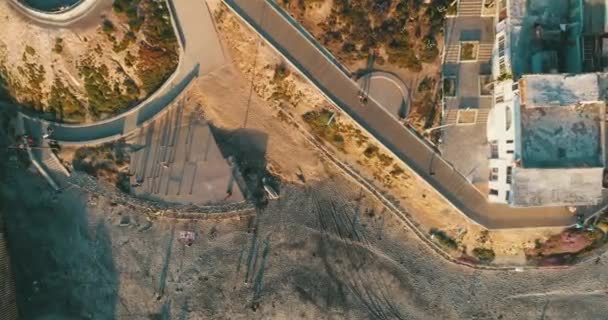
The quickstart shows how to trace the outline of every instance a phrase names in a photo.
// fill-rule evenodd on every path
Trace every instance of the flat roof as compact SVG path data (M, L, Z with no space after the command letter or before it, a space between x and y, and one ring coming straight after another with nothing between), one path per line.
M598 204L602 199L602 186L603 168L547 169L536 169L514 168L513 172L512 197L512 205L525 207L538 206L570 206Z
M603 117L605 106L603 102L560 107L521 108L521 153L522 167L527 168L580 168L603 167L603 148L602 137Z
M569 106L577 104L581 102L590 102L601 101L601 92L599 84L598 74L594 73L570 75L572 74L549 74L527 75L522 76L520 82L522 90L521 100L521 104L528 108L564 106Z

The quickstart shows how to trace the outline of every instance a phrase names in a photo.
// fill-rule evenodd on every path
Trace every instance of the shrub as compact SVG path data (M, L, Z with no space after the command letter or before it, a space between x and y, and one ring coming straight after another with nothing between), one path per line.
M376 155L378 151L378 147L374 145L370 145L364 150L364 154L367 158L371 158Z
M390 172L390 174L394 177L396 177L404 173L404 170L402 168L395 164L394 166L393 164L393 168Z
M431 237L445 247L449 248L454 250L458 248L458 245L456 241L450 237L443 231L436 228L432 228L430 231Z
M288 69L285 65L285 64L282 63L280 64L275 65L275 68L273 77L273 81L278 82L276 81L281 81L288 77L290 73Z
M113 4L113 8L115 12L120 13L125 13L131 10L136 7L140 0L114 0Z
M439 52L435 38L431 35L427 35L423 40L423 45L420 54L420 60L423 62L429 63L434 61L437 57L439 53Z
M55 40L55 44L53 49L53 53L54 52L58 54L62 53L63 49L63 39L58 37Z
M105 19L102 24L102 28L103 32L107 33L111 33L115 31L115 28L113 24L110 20L106 19Z
M337 144L339 144L339 145L344 143L344 139L342 135L338 134L334 134L333 138L333 142Z
M495 258L495 252L491 249L485 248L481 248L477 247L479 248L474 248L472 252L473 254L478 260L481 263L487 264L492 262Z
M417 87L418 92L426 92L430 91L433 87L435 82L434 79L428 76L424 76L426 77L419 83L418 88Z
M26 45L25 48L25 52L30 55L35 55L36 53L36 52L34 48L28 45Z
M393 158L388 155L381 153L378 156L379 159L382 165L382 166L386 167L390 166L393 162Z

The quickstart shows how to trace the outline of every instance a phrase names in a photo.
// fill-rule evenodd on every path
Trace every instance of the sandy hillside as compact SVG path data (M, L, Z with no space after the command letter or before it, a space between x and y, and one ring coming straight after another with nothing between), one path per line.
M48 28L32 23L11 8L7 1L0 2L0 14L3 18L3 31L0 37L0 80L11 99L31 109L46 112L46 116L56 120L70 122L86 122L107 117L125 110L144 98L159 85L175 68L177 61L177 49L174 34L171 43L162 43L149 30L148 24L157 24L162 17L154 17L150 0L137 1L142 15L132 19L133 14L121 13L112 10L111 1L103 3L99 10L71 28ZM156 50L166 50L167 60L160 59L155 61L158 74L151 74L147 59ZM160 15L169 15L165 7L161 9ZM168 20L159 25L172 28Z

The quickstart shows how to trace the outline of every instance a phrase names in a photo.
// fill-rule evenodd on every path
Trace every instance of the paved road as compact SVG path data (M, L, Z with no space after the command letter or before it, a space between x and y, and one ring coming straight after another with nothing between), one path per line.
M53 139L67 145L77 145L97 143L115 139L128 133L157 116L173 101L194 78L207 73L221 66L225 63L224 55L209 11L204 1L178 0L171 0L170 3L178 32L182 40L183 53L176 74L150 97L139 105L124 113L107 120L85 125L70 125L53 123L50 125L54 128ZM48 123L33 117L25 117L26 126L35 132Z
M251 25L268 41L340 107L391 150L470 218L489 228L509 228L569 225L575 222L574 217L564 208L512 208L505 205L491 204L487 203L486 198L473 188L470 183L413 133L398 123L378 105L371 101L365 106L361 106L358 99L358 86L334 63L313 44L306 36L275 10L264 0L223 0L231 8Z

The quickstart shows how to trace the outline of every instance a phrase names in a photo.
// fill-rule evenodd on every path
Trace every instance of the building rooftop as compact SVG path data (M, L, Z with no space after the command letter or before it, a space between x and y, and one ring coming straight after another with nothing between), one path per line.
M578 168L601 167L603 163L601 134L602 130L602 115L604 109L603 102L578 106L550 108L521 109L521 150L522 166L526 168Z
M565 206L587 205L599 203L601 196L604 159L604 124L605 104L602 100L603 94L600 88L598 73L573 75L553 74L523 76L520 81L519 134L519 149L520 167L514 167L512 189L512 206Z
M581 102L590 102L601 101L601 95L598 76L596 73L576 74L578 75L559 74L525 75L520 79L521 87L521 104L526 106L526 108L536 108L541 107L545 108L559 106L570 106L578 104Z
M512 205L529 207L532 206L571 206L596 204L600 202L602 198L602 182L603 168L584 168L562 169L533 169L515 168L513 174L513 181L512 190L513 194Z

